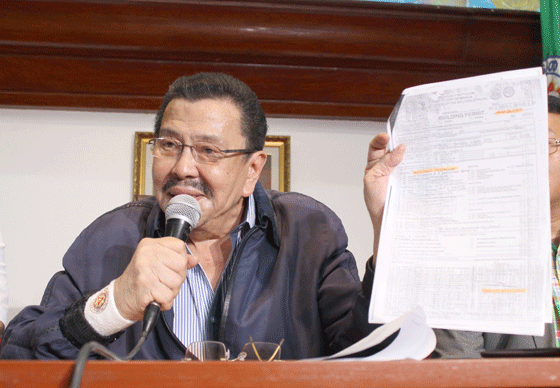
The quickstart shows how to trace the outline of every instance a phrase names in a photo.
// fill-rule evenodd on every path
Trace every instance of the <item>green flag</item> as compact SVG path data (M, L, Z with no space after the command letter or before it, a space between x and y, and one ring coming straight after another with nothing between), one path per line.
M540 10L541 26L541 31L543 47L543 69L547 77L548 93L553 95L560 96L560 71L559 67L560 53L560 13L559 0L541 0Z

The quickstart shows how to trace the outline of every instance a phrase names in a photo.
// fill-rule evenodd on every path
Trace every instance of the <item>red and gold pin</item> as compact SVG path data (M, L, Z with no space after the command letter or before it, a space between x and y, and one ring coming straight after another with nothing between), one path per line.
M106 288L105 287L93 301L91 305L91 311L94 313L100 313L106 308L108 301L108 289Z

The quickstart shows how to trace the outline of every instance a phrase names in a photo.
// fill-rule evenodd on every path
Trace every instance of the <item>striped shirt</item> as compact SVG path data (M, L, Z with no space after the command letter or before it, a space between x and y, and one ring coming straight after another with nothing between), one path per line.
M206 340L208 339L208 331L207 329L210 310L213 300L215 294L210 282L199 263L196 266L188 270L186 279L173 303L174 318L173 321L173 332L186 347L192 342ZM232 254L229 258L221 278L220 283L224 282L228 278L227 274L232 270L231 258L236 249L237 245L241 240L246 232L255 225L256 217L256 209L253 195L251 195L246 202L246 210L245 221L240 224L230 235L232 240Z

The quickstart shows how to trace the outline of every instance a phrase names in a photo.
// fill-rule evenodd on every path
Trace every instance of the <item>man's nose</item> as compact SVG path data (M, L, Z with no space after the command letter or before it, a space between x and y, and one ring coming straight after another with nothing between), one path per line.
M185 177L198 176L198 163L194 157L194 152L192 147L187 146L183 146L183 150L177 158L172 170L177 176L181 177Z

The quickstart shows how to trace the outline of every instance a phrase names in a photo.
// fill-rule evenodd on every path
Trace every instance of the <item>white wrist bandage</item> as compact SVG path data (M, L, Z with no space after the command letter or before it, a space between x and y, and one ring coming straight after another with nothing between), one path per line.
M89 298L85 306L84 314L87 321L100 335L105 336L112 335L122 330L136 322L125 318L119 312L114 299L114 279L109 285L93 295Z

